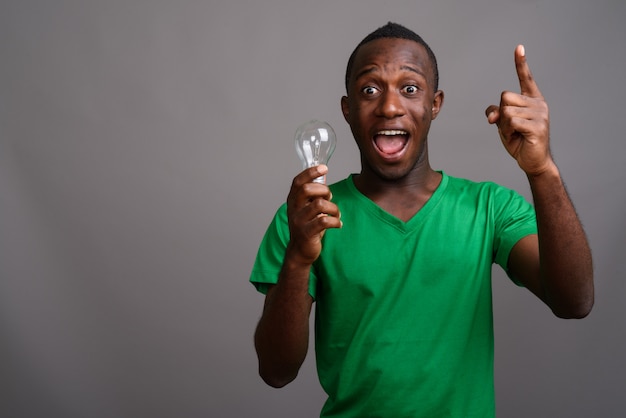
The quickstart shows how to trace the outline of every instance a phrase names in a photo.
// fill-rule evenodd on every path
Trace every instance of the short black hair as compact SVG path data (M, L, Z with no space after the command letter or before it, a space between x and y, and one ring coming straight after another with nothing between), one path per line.
M439 75L437 61L433 52L427 43L417 34L411 30L397 23L389 22L387 24L377 29L368 35L359 43L350 56L347 65L345 79L346 93L348 89L349 80L353 67L356 55L360 47L365 44L378 39L387 38L405 39L414 41L423 46L426 50L432 65L434 80L434 90L437 91L439 82Z

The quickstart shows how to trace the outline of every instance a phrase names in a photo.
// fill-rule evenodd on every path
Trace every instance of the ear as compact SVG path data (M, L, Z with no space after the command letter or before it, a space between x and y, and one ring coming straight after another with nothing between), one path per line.
M344 118L348 124L350 123L349 120L349 107L348 100L347 96L343 96L341 99L341 107Z
M438 90L435 94L434 96L432 108L432 120L436 119L443 105L444 99L444 93L442 90Z

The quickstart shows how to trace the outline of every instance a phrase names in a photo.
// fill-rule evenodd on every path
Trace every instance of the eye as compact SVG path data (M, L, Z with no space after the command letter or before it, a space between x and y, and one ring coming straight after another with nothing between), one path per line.
M410 95L416 94L419 90L419 89L417 86L413 85L408 85L402 88L403 92Z
M378 89L372 86L367 86L363 88L361 90L364 94L369 96L374 95L378 92Z

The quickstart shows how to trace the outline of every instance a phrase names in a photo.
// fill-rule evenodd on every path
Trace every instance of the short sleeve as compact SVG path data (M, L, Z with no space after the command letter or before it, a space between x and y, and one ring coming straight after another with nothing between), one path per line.
M253 268L249 280L259 292L266 294L269 287L277 283L280 272L282 268L285 253L289 240L289 233L286 204L283 204L277 211L266 231L259 247ZM315 297L316 277L312 266L309 282L309 292L314 299Z
M536 214L534 208L525 198L514 191L504 188L499 188L495 195L495 204L494 257L494 261L503 268L508 276L508 260L511 250L518 241L528 235L537 234Z

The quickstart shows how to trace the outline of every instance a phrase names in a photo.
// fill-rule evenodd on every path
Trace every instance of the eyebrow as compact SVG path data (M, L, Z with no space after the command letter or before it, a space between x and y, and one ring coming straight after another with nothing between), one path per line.
M404 70L416 73L424 78L426 78L426 75L422 72L416 68L409 66L401 66L401 69Z
M379 67L373 66L371 66L371 67L363 69L358 73L356 75L355 80L357 80L366 75L372 73L377 72L378 68ZM426 79L426 75L422 72L416 68L406 65L404 65L399 68L402 70L412 72Z

